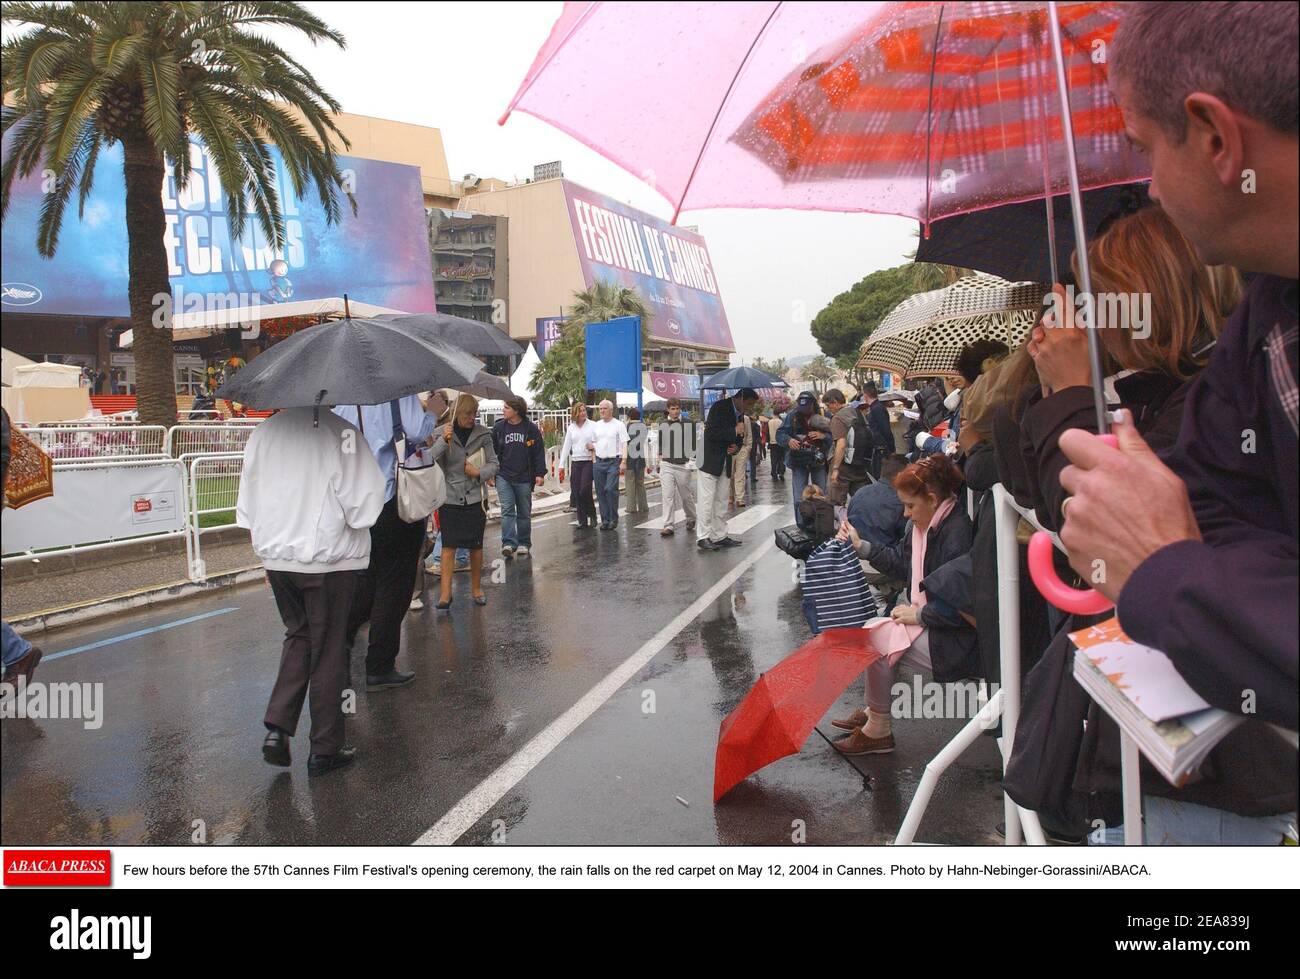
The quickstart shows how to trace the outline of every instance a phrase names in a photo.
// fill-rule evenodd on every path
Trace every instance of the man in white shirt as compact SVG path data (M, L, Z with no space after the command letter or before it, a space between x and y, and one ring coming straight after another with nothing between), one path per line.
M623 422L614 417L614 406L608 399L599 403L600 420L594 423L595 435L589 446L594 457L594 480L601 521L599 529L606 530L618 528L619 480L625 471L624 457L629 441L628 432Z
M333 412L360 429L385 479L383 512L371 528L371 557L368 569L360 574L348 624L349 647L363 623L370 621L366 666L367 691L376 691L399 686L414 680L414 672L397 670L395 664L400 646L402 620L410 606L426 524L424 520L408 523L397 514L394 404L409 454L430 440L436 426L436 418L425 410L416 394L390 402L359 407L338 405Z
M266 762L287 768L291 763L289 745L309 691L311 716L309 776L320 775L351 763L355 750L344 746L343 690L349 685L347 623L358 572L367 568L371 555L371 530L384 506L384 479L372 454L364 450L358 431L336 415L308 408L292 408L278 412L255 427L247 442L236 510L236 525L250 530L253 548L263 563L286 630L280 667L263 722L268 732L262 748Z

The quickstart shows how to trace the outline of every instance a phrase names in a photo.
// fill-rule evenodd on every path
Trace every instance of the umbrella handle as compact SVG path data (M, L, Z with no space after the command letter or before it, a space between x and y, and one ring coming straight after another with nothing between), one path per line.
M1041 531L1032 534L1028 547L1027 561L1031 577L1040 594L1051 604L1061 610L1076 615L1091 615L1103 613L1113 607L1113 603L1101 593L1091 589L1074 589L1061 580L1057 574L1053 562L1054 545L1051 534ZM1112 433L1097 436L1113 448L1118 446L1117 438Z

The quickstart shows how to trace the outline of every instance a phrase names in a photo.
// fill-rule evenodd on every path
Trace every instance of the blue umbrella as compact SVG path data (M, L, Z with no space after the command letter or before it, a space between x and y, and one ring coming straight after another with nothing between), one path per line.
M787 383L780 378L763 371L750 367L742 366L722 371L709 377L700 385L702 389L727 389L788 387Z

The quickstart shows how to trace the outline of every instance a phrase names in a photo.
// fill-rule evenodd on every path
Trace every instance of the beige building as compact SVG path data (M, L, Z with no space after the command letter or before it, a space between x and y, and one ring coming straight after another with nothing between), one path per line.
M699 361L724 358L735 348L704 239L692 228L670 226L664 221L563 178L558 163L536 167L533 179L511 185L484 181L460 199L459 211L507 218L509 262L507 320L511 337L522 342L538 339L539 321L569 312L575 295L599 279L634 287L650 307L650 339L644 362L648 371L693 376Z

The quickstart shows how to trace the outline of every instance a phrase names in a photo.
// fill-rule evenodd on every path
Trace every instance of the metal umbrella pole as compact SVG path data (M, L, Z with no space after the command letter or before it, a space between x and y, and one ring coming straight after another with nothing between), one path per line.
M1056 0L1050 0L1047 4L1049 24L1061 107L1061 116L1066 153L1071 205L1079 272L1079 282L1084 300L1082 311L1087 334L1094 403L1099 434L1105 435L1109 428L1105 402L1100 343L1096 323L1096 306L1092 288L1086 234L1066 72L1062 37Z

